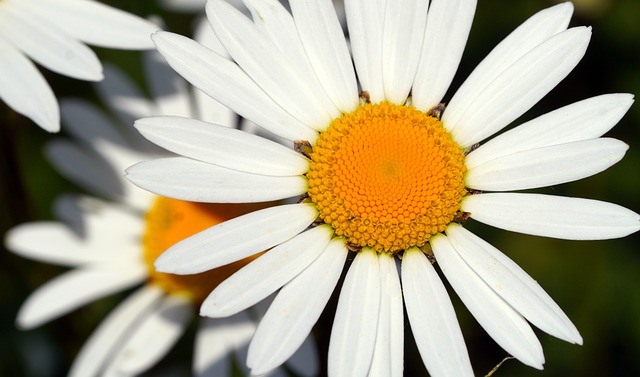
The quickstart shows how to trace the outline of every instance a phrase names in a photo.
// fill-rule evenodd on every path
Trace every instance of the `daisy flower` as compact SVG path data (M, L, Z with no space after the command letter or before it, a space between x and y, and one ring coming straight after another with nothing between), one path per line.
M63 196L56 202L55 211L60 221L43 221L19 225L7 232L5 246L15 253L29 258L73 268L36 290L25 302L18 313L17 324L24 329L31 329L102 297L140 285L103 320L85 344L71 367L70 376L121 375L137 375L152 367L170 350L186 329L194 316L194 310L214 287L257 255L202 274L180 276L156 272L152 265L157 256L171 245L201 230L257 209L265 208L265 204L201 204L155 196L130 184L120 172L136 160L168 155L141 138L135 139L117 129L95 105L79 100L62 101L62 114L66 130L78 140L55 140L48 144L46 151L54 165L66 176L84 188L113 200L109 202L85 196ZM187 86L155 52L148 54L146 62L156 100L150 102L118 71L106 65L107 80L99 84L99 91L122 119L168 111L194 117ZM230 376L233 354L240 360L245 360L249 341L256 329L256 318L265 310L253 309L222 319L205 318L199 321L195 341L193 369L195 376ZM315 376L318 366L315 345L310 340L287 365L302 376ZM195 103L208 110L202 117L233 124L236 116L202 94ZM276 375L283 375L285 370L277 370ZM219 112L211 112L217 105Z
M103 79L102 66L97 56L86 44L103 47L125 49L148 49L153 47L150 37L151 33L159 29L156 25L138 17L92 0L0 0L0 87L0 99L17 112L29 118L42 128L50 132L58 132L60 127L60 118L58 104L52 90L42 75L30 59L49 70L73 78L90 81L99 81Z
M297 349L318 319L338 281L350 251L355 254L341 289L329 344L328 371L329 376L403 375L403 303L424 364L432 376L472 376L473 372L453 307L433 264L437 265L473 316L502 348L525 364L541 369L544 362L542 347L529 324L570 343L583 342L575 326L541 287L508 257L461 225L468 218L510 231L557 238L588 240L622 237L640 229L639 215L615 204L586 199L513 192L569 182L598 173L620 160L629 147L621 141L600 137L617 123L634 101L630 94L609 94L587 99L550 112L495 136L552 90L581 61L591 36L590 27L567 28L574 7L568 2L537 12L497 45L458 89L446 107L440 103L456 73L477 4L471 0L345 1L351 54L330 1L290 0L291 14L276 1L245 0L254 20L250 20L223 0L209 0L206 10L211 26L232 59L220 55L187 38L162 31L153 35L156 46L174 69L199 89L267 130L295 142L294 150L237 130L177 117L155 117L138 120L135 125L147 139L182 156L142 162L128 169L128 178L142 188L173 198L205 202L243 203L299 197L299 203L267 208L221 223L176 244L154 263L159 271L181 274L201 273L270 249L219 285L204 301L200 314L216 318L232 315L279 291L251 341L247 364L256 375L276 368Z

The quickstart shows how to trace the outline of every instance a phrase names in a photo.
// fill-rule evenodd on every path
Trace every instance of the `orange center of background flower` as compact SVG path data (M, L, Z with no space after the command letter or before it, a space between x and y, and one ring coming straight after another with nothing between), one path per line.
M460 201L466 193L463 176L466 171L463 151L454 141L438 119L413 108L384 102L374 105L370 104L362 105L353 112L334 120L327 130L321 134L310 155L310 171L306 174L309 181L309 196L317 206L322 220L334 228L336 235L345 237L350 244L357 247L370 247L380 252L397 252L413 246L423 246L432 235L443 231L454 218L460 207Z
M188 202L158 196L150 211L146 215L146 232L143 239L145 263L149 266L150 278L150 283L159 286L169 294L180 294L188 296L196 302L202 302L210 292L223 281L238 270L260 255L256 255L203 273L191 275L177 275L157 272L152 265L159 255L174 244L214 225L265 207L262 204L217 204Z

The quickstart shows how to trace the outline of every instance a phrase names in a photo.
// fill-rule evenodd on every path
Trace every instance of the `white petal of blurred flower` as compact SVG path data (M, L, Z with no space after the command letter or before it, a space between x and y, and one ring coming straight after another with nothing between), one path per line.
M60 128L60 117L57 101L51 89L41 74L34 66L29 59L50 70L63 75L81 80L98 81L103 79L102 65L96 55L86 44L103 47L122 49L149 49L153 47L149 35L160 28L148 21L123 11L108 6L93 0L0 0L0 99L16 111L28 117L41 127L50 132L57 132Z

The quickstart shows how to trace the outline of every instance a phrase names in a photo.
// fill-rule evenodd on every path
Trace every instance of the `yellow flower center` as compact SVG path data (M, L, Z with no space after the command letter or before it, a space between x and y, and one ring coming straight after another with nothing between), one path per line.
M258 204L216 204L187 202L163 197L158 197L150 210L146 215L146 232L143 239L144 249L144 259L149 268L150 278L150 283L159 286L168 294L180 294L188 296L196 302L202 302L214 288L231 275L257 257L257 255L199 274L189 275L177 275L158 272L154 269L153 264L157 257L174 244L214 225L264 207Z
M380 252L394 253L415 246L420 247L426 244L431 236L444 230L459 210L461 199L466 193L463 176L466 171L463 151L454 141L438 119L414 108L383 102L375 105L369 104L361 105L354 112L345 114L333 121L326 131L322 132L310 154L310 170L307 174L310 198L317 205L322 221L334 227L336 235L345 237L350 245L357 247L370 247Z

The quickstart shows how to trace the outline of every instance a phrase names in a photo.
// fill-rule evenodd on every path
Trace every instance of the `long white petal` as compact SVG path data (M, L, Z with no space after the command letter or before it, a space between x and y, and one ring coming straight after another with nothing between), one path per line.
M567 316L539 284L514 262L494 247L458 224L450 224L446 231L449 240L460 256L485 282L490 287L510 305L534 325L546 332L568 342L582 344L582 338L576 328Z
M151 36L159 51L176 71L193 85L242 116L253 121L257 124L274 133L290 140L305 140L314 142L317 137L317 133L293 117L277 104L235 63L192 40L179 35L165 32L157 32Z
M183 296L166 296L156 310L143 321L132 333L129 339L122 347L114 358L113 365L116 370L127 375L137 375L145 371L158 362L170 349L177 341L186 329L189 322L193 317L193 304L190 299Z
M270 250L238 271L219 285L205 300L201 307L201 315L212 317L223 317L234 314L255 304L274 292L292 279L318 258L330 240L334 232L328 225L322 225L302 233Z
M324 106L332 118L339 117L341 112L336 106L328 95L313 67L301 40L299 31L291 14L279 0L244 0L252 15L253 21L261 32L269 36L270 40L274 43L289 62L289 67L300 71L300 74L305 80L304 84L308 85L315 95L314 99Z
M355 74L341 25L336 14L333 4L330 0L318 0L314 1L302 0L291 0L290 4L294 18L302 43L317 76L324 87L326 92L338 108L343 112L352 112L358 105L358 92Z
M192 106L188 83L171 68L159 52L154 50L150 51L145 51L142 56L145 76L151 95L157 108L155 115L169 115L187 117L192 116Z
M61 32L52 31L47 22L41 22L29 11L21 8L21 2L16 3L11 2L3 4L2 22L0 26L0 34L16 47L41 65L55 72L71 77L84 80L98 81L102 79L102 66L96 55L89 47Z
M600 138L556 145L518 152L497 158L468 170L465 176L465 183L467 187L478 190L491 191L506 191L544 187L578 180L596 174L605 170L622 159L629 146L619 140L607 138Z
M433 0L429 10L427 23L422 51L412 90L412 105L423 111L427 111L438 104L443 98L453 79L458 67L468 38L478 0Z
M90 263L103 262L112 259L117 256L109 256L102 253L95 253L87 248L87 244L81 241L78 236L69 227L57 222L46 222L42 221L21 224L9 230L5 235L5 247L16 254L28 258L49 263L67 266L75 266Z
M95 1L81 0L44 0L30 6L31 12L36 11L40 19L56 20L55 25L69 35L92 45L122 49L149 49L154 48L150 36L153 32L160 29L158 26L146 20L116 8L105 5Z
M404 323L402 291L394 256L388 253L381 253L378 257L380 265L381 291L380 312L376 336L376 340L372 362L368 377L399 377L403 376L404 344Z
M571 72L584 55L591 36L591 29L586 27L576 27L560 33L550 38L532 50L506 69L483 89L479 93L477 98L469 103L459 119L452 124L448 118L443 117L443 121L451 131L453 137L461 147L467 147L481 141L499 131L520 116L535 104Z
M340 294L331 332L328 357L328 375L333 376L367 376L373 357L378 325L381 295L381 281L378 257L373 249L363 248L356 256L348 271Z
M372 0L368 1L345 1L345 7L352 53L359 81L361 85L361 90L368 92L372 103L377 103L385 99L382 66L382 38L387 0Z
M427 12L429 5L429 1L421 0L393 0L388 2L385 11L384 26L371 25L374 27L383 27L382 46L382 57L383 81L386 100L399 105L404 104L411 89L417 69L423 46L427 21ZM377 57L369 57L370 60Z
M431 238L430 243L432 245L435 257L442 271L464 304L480 324L497 343L510 354L525 364L538 369L542 369L544 358L542 347L526 320L488 286L465 262L458 254L446 236L440 234Z
M200 323L199 328L196 334L196 340L194 354L194 373L197 377L218 376L228 376L231 372L231 361L232 357L231 353L238 347L242 345L248 344L256 329L256 323L248 317L247 312L241 312L236 315L225 318L199 318Z
M624 115L634 102L633 95L629 94L605 94L576 102L538 117L504 133L492 139L467 155L465 165L469 169L496 158L531 149L596 138L600 137L612 128Z
M207 16L214 31L226 49L236 62L247 74L258 85L277 103L287 112L307 126L317 130L324 130L332 120L321 100L327 97L322 93L314 92L309 84L315 79L300 74L304 71L293 68L285 55L280 53L279 48L244 15L224 0L212 0L207 3Z
M445 288L435 270L424 254L416 248L412 248L405 251L402 262L401 278L407 314L418 349L425 365L431 376L437 377L444 376L473 376L473 372L462 334L452 305Z
M573 6L569 1L538 12L523 23L498 44L473 71L457 91L451 100L443 117L446 127L450 130L454 128L467 108L495 78L523 56L540 44L559 32L566 30L573 11Z
M219 267L244 258L270 248L292 238L301 232L311 224L317 216L317 211L312 204L292 204L272 207L257 211L223 222L175 244L156 259L155 266L158 271L180 274L187 274L198 273Z
M304 194L308 189L308 184L306 178L302 176L296 176L278 177L247 173L222 167L183 157L173 157L142 162L135 165L126 170L126 178L139 187L160 195L177 199L198 202L227 203L237 203L260 202L282 199Z
M129 296L104 319L86 342L73 362L68 377L78 377L97 376L108 360L128 338L129 332L135 329L138 324L158 306L163 296L163 291L156 286L144 286Z
M85 267L67 272L50 281L32 293L23 304L18 313L16 322L19 327L27 329L36 327L97 299L128 288L141 282L147 275L147 269L143 264L137 265L121 265L108 268Z
M319 257L303 271L281 289L261 321L249 347L247 363L253 374L260 375L265 374L282 364L294 354L308 336L313 326L317 321L332 293L340 277L348 251L343 239L336 238L331 241Z
M96 91L103 104L105 104L111 114L115 115L122 125L132 125L136 119L153 115L157 112L156 106L147 97L136 84L132 82L128 75L116 66L105 62L104 67L105 80L95 84ZM135 142L135 146L140 149L146 151L153 145L144 139L135 129L131 129L130 133L125 139L130 143ZM132 127L128 127L119 129L123 133Z
M58 105L55 95L42 75L30 60L0 37L0 49L3 53L0 57L0 99L7 103L15 111L28 117L45 130L49 132L58 132L60 128L60 117Z
M491 193L467 196L463 199L460 210L471 213L471 217L478 221L503 229L522 233L563 239L584 240L609 239L623 237L640 230L640 215L619 205L595 200L537 194L505 193Z
M404 104L410 91L417 70L425 34L425 30L427 23L427 10L429 6L429 1L419 0L396 0L387 2L382 37L382 73L384 84L385 99L399 105Z
M126 191L131 190L125 186L132 186L121 176L121 172L117 172L92 150L67 139L54 139L47 143L44 150L48 159L60 174L69 180L84 188L89 192L117 201L123 200L126 196Z
M193 119L163 116L140 119L134 125L147 139L175 153L194 159L245 172L274 176L292 176L304 174L308 171L308 160L300 154L279 144L255 135L235 129L219 126Z

